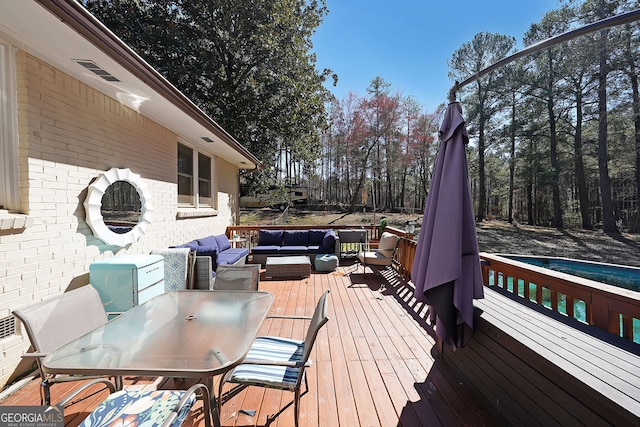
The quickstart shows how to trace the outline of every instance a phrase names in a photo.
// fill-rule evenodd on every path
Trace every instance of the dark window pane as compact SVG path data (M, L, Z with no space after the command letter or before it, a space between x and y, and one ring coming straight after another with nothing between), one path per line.
M198 175L201 180L209 180L210 182L211 176L211 158L200 153L198 155Z
M189 175L193 175L193 151L192 149L181 144L178 144L178 173Z
M179 175L178 178L178 194L181 195L188 195L188 196L192 195L192 178L188 176Z
M199 180L199 191L200 197L206 198L210 198L211 196L211 189L210 182L208 181Z

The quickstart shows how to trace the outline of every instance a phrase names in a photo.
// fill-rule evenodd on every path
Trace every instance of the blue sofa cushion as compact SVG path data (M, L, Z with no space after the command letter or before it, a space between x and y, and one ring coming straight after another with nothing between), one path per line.
M325 235L322 241L321 250L324 253L334 253L335 251L335 246L336 236L333 230L329 230L325 232Z
M219 248L218 243L218 242L215 236L209 236L204 238L198 239L196 240L197 244L202 247L213 248L217 249L221 251L224 249Z
M311 254L315 254L324 253L323 251L322 253L322 249L321 245L312 245L310 244L307 248L307 252Z
M281 246L280 249L279 253L282 254L306 254L308 249L307 246Z
M308 234L309 234L307 230L285 230L283 236L283 246L302 246L306 247L309 243L309 238Z
M261 254L277 254L280 250L281 246L277 245L261 245L259 246L254 246L252 249L252 253Z
M259 230L258 245L256 246L279 246L282 244L282 240L283 230Z
M231 265L237 262L248 255L248 249L244 248L231 248L224 251L218 253L218 264L220 265L227 264Z
M309 230L308 235L309 233L309 245L321 245L321 244L326 232L326 230Z
M231 244L229 240L225 234L222 234L214 236L217 243L218 248L220 252L224 251L231 248Z

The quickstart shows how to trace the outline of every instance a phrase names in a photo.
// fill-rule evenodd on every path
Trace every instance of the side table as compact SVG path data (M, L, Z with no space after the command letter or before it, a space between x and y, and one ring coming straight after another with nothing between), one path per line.
M280 257L267 257L265 265L265 277L270 278L297 277L303 278L305 277L309 277L311 273L311 264L309 256L282 256Z
M233 248L245 247L246 238L241 238L237 237L239 238L235 238L229 239L229 240Z

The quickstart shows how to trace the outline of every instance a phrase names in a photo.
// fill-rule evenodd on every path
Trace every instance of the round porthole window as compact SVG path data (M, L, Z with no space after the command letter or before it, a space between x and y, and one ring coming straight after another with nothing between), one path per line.
M152 210L149 193L146 186L138 174L133 173L128 169L112 168L98 177L88 188L88 193L84 203L86 215L86 220L92 230L94 235L108 244L123 247L139 240L145 233L149 225Z

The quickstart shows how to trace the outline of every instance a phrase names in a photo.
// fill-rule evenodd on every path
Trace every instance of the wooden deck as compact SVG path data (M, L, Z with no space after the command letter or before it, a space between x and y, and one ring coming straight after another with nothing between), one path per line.
M338 271L325 274L313 272L310 278L299 280L263 280L259 288L275 294L272 314L311 315L323 290L329 289L329 322L320 332L312 357L314 364L308 371L309 391L301 397L300 426L483 426L499 424L491 410L482 406L442 361L435 359L433 332L424 320L426 308L412 299L413 289L393 272L384 271L379 274L362 274L362 267L343 265ZM250 387L229 398L224 404L221 418L223 426L293 426L293 407L292 403L275 418L270 417L292 401L293 393ZM75 427L106 394L105 390L75 402L65 409L65 425ZM262 334L303 338L307 325L299 321L268 319L263 326ZM31 382L0 401L0 405L39 405L37 381ZM128 377L124 379L127 387L148 388L184 387L180 380ZM201 411L195 411L184 426L204 425ZM52 388L54 401L63 385ZM255 416L246 415L241 410L256 410Z

